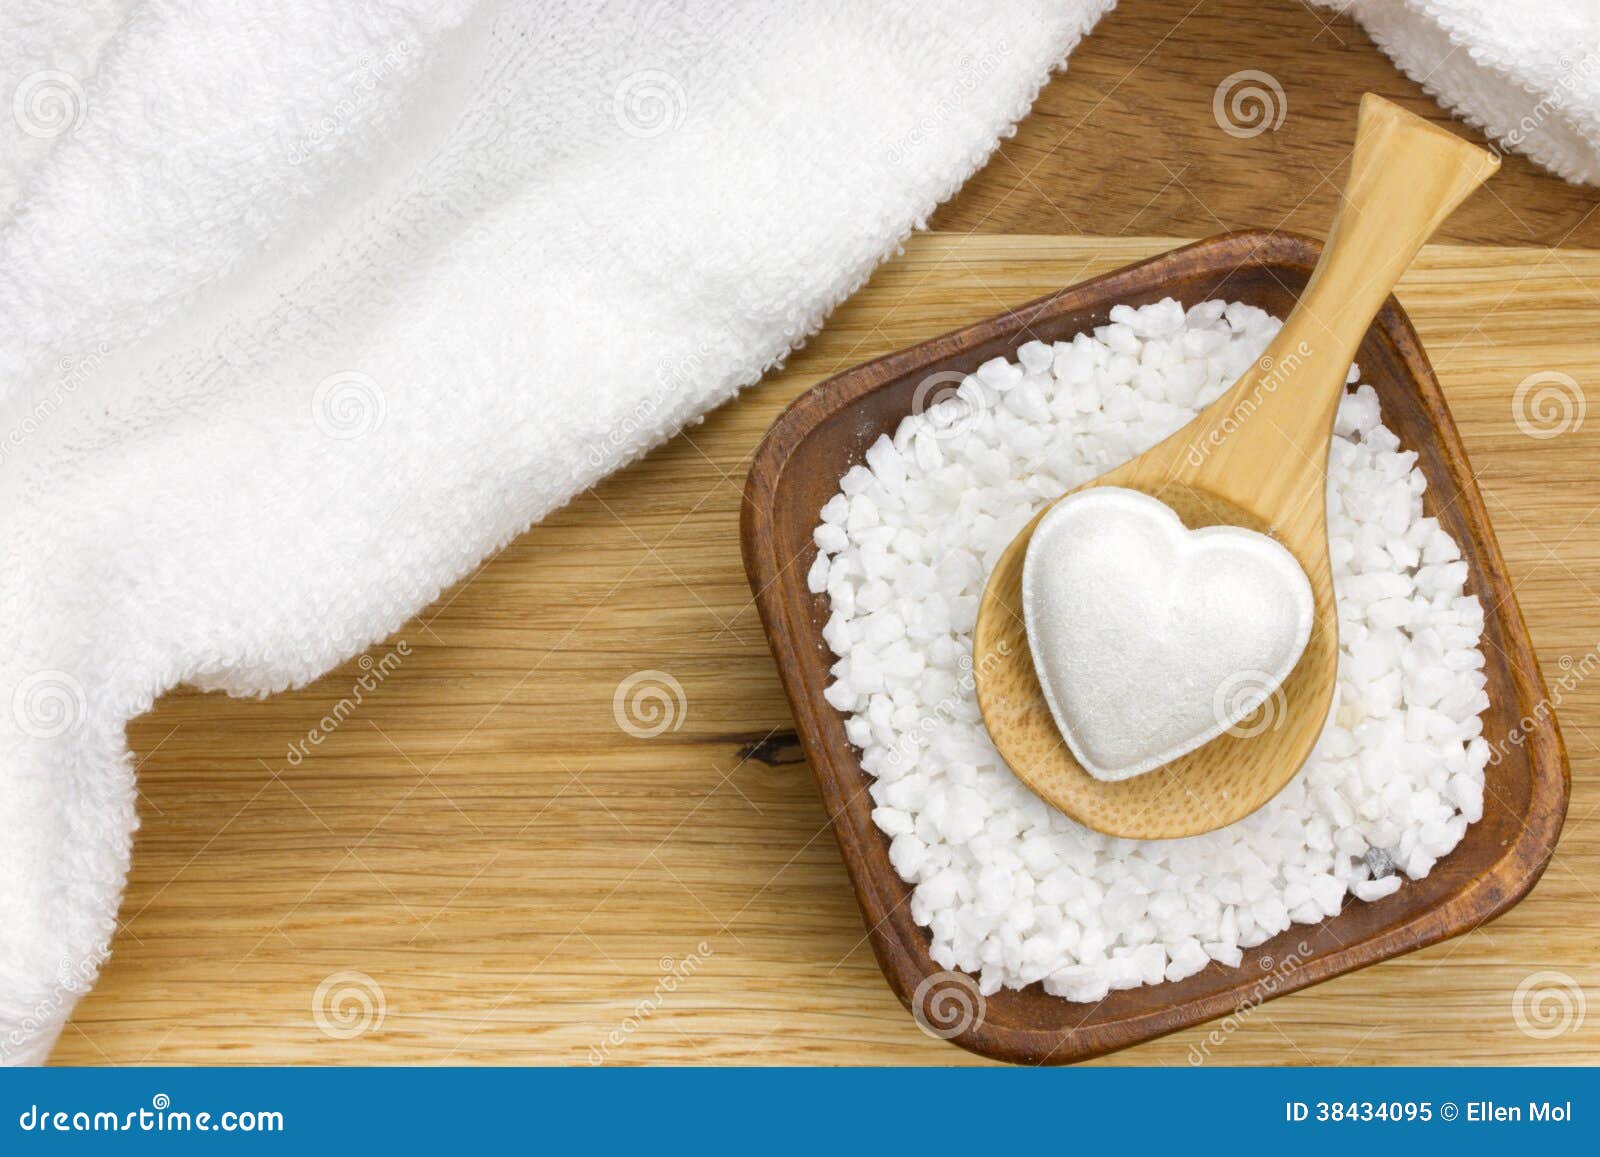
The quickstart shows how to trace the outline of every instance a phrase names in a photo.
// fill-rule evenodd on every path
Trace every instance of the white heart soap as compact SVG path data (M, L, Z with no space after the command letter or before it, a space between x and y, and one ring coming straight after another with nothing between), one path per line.
M1028 639L1038 677L1056 723L1077 761L1095 778L1113 782L1153 770L1233 728L1259 708L1294 668L1309 639L1314 607L1310 583L1294 555L1268 536L1233 525L1188 530L1171 508L1154 497L1129 489L1099 486L1062 499L1045 515L1033 533L1024 561L1023 606Z

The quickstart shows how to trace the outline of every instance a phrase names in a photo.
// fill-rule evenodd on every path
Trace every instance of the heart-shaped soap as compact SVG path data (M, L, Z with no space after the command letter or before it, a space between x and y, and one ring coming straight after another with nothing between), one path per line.
M1083 490L1061 500L1041 519L1029 543L1023 569L1023 607L1028 640L1041 686L1057 725L1076 759L1092 776L1109 782L1124 779L1158 768L1240 724L1263 704L1294 668L1310 637L1314 603L1307 575L1289 550L1268 536L1237 526L1213 526L1190 531L1168 505L1144 493L1115 486Z

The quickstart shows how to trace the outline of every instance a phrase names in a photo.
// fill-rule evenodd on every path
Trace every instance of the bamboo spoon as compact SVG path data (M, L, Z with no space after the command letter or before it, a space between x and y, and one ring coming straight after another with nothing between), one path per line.
M1165 442L1085 485L1113 485L1147 492L1170 505L1188 527L1232 524L1272 535L1297 558L1310 580L1316 609L1310 641L1287 679L1251 720L1154 771L1113 783L1093 778L1075 761L1058 731L1038 680L1026 635L1021 596L1024 557L1040 515L1022 530L1000 558L983 593L974 634L974 685L987 730L1009 767L1041 797L1084 825L1114 836L1151 839L1192 836L1233 823L1261 807L1297 774L1327 722L1337 674L1338 626L1327 541L1325 484L1334 419L1350 363L1372 320L1421 246L1458 204L1497 169L1499 158L1369 93L1361 101L1355 147L1341 205L1320 260L1296 307L1264 356L1231 389Z

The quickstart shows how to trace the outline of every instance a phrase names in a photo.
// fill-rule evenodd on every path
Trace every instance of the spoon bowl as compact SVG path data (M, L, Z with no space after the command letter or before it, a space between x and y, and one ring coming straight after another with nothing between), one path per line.
M1298 560L1311 584L1315 614L1308 644L1290 674L1253 715L1197 749L1147 773L1111 783L1093 777L1074 759L1055 722L1033 664L1022 605L1023 563L1043 510L1013 540L994 567L981 600L973 638L975 691L989 735L1012 771L1047 802L1094 830L1125 838L1179 838L1214 830L1248 816L1277 794L1303 766L1322 731L1333 703L1338 665L1338 617L1327 542L1326 475L1330 440L1349 365L1371 321L1421 246L1452 210L1499 166L1494 155L1369 93L1362 101L1355 146L1341 207L1311 281L1269 349L1231 388L1181 429L1151 449L1077 489L1109 485L1141 491L1165 502L1191 530L1214 525L1240 526L1272 536Z
M1199 748L1151 772L1112 783L1093 777L1076 762L1057 728L1034 667L1022 610L1023 560L1037 517L998 562L987 586L974 639L974 680L983 716L1005 760L1035 792L1078 821L1104 833L1129 838L1167 838L1213 830L1245 817L1278 792L1311 752L1328 716L1334 691L1338 654L1337 614L1325 549L1320 575L1295 551L1311 582L1315 613L1309 642L1289 675L1253 714ZM1284 540L1273 525L1253 511L1212 492L1172 480L1139 484L1116 470L1095 480L1088 486L1115 485L1141 490L1168 504L1190 530L1217 525L1239 526ZM1271 759L1255 758L1262 737L1271 737L1274 754Z

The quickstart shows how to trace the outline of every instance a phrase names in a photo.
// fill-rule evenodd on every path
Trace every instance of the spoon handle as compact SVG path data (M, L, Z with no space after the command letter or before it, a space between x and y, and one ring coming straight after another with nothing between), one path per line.
M1181 481L1210 489L1249 508L1264 511L1290 510L1306 498L1309 487L1321 495L1332 426L1349 366L1371 322L1425 241L1459 204L1499 167L1498 156L1369 93L1362 98L1354 151L1339 210L1320 259L1295 309L1260 361L1202 415L1201 428L1182 432L1187 448L1174 473Z

